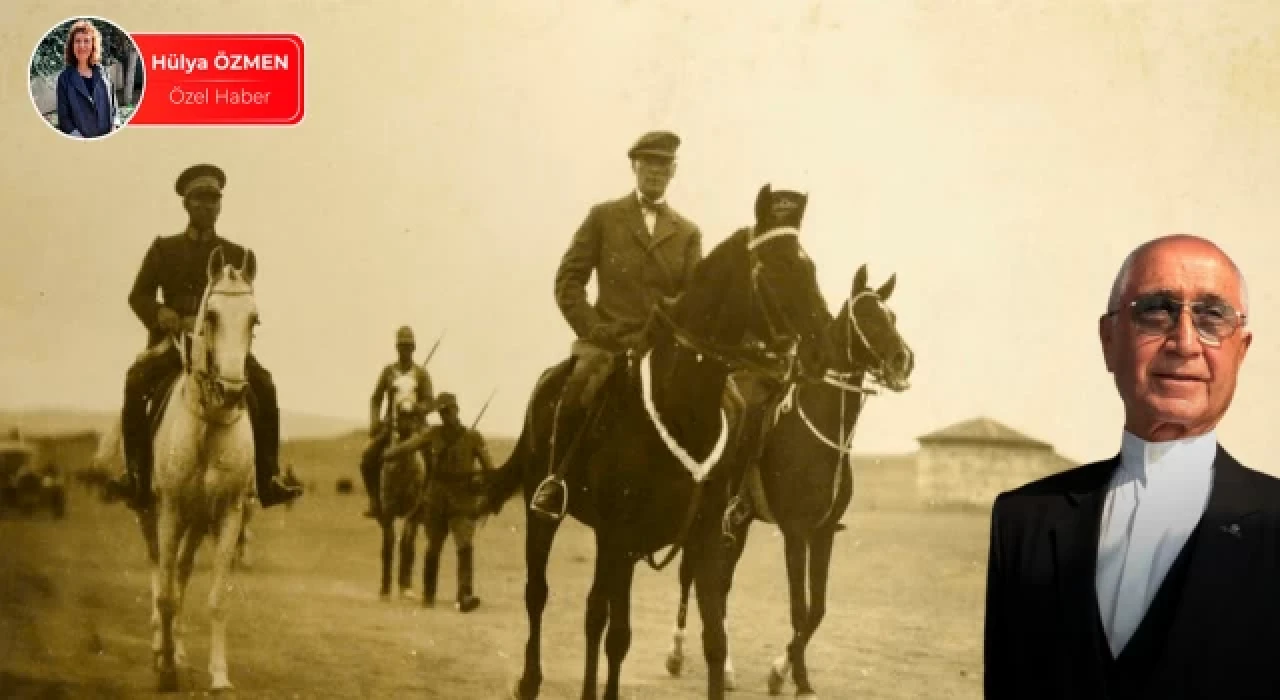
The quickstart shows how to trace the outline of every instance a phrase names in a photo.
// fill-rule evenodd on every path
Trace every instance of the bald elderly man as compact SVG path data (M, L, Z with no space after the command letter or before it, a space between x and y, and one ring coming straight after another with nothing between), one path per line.
M991 520L985 624L985 691L988 699L1020 698L1280 698L1280 480L1243 466L1219 444L1216 428L1230 406L1239 370L1253 337L1246 325L1248 302L1244 279L1235 263L1215 245L1198 237L1177 234L1148 242L1131 253L1119 271L1099 327L1103 357L1123 403L1125 419L1117 455L1054 475L998 496Z

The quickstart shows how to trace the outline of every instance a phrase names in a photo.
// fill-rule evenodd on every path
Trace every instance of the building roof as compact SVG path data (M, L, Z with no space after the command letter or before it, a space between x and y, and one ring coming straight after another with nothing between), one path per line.
M990 418L979 417L952 425L916 438L922 446L948 444L974 444L1033 447L1048 449L1052 447L1049 443L1029 437Z

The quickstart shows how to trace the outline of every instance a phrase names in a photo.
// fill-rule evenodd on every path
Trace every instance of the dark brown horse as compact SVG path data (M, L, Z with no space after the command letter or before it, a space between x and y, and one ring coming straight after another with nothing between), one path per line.
M786 654L773 662L769 677L770 694L779 694L789 671L796 685L797 697L816 698L809 678L804 654L825 613L828 574L834 538L853 495L853 475L849 457L856 422L868 396L876 392L864 380L896 392L904 391L914 366L914 355L896 329L896 315L884 305L896 284L896 274L878 289L868 287L866 265L857 271L851 293L826 334L834 355L830 368L820 381L794 381L785 388L785 396L775 410L776 420L766 434L757 469L747 472L739 497L748 499L753 518L779 526L784 538L793 632ZM682 558L680 569L681 595L673 644L666 666L671 675L679 675L682 667L688 596L696 568L695 552L689 551ZM726 516L725 531L728 566L722 584L726 599L732 583L732 574L743 551L751 519L736 521Z
M671 309L656 308L648 349L627 355L600 390L600 406L565 471L569 515L595 530L597 545L595 571L586 609L586 661L581 698L596 699L600 641L605 634L608 675L603 698L618 699L621 666L631 643L630 596L634 566L643 557L656 569L666 565L681 546L697 555L698 600L704 624L704 651L708 668L708 698L722 700L725 636L721 587L709 583L723 579L720 521L728 501L727 478L720 459L732 438L722 405L728 373L751 360L743 339L748 331L762 338L818 343L831 317L817 287L814 267L800 247L796 229L776 229L757 236L743 228L721 243L699 264L688 290ZM569 367L564 364L548 373L534 390L517 447L491 483L490 502L500 505L522 486L525 506L549 469L555 404ZM540 653L541 620L548 593L546 568L559 521L536 516L527 517L526 543L527 577L525 596L529 627L523 674L512 695L519 700L537 698L542 680ZM664 563L654 563L653 554L671 545Z

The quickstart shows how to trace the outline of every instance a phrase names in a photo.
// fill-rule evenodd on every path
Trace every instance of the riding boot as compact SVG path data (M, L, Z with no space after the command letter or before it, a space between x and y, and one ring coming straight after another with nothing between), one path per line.
M380 490L381 470L383 463L381 456L386 444L385 434L379 434L370 443L362 455L360 465L360 471L368 497L369 505L363 516L376 519L381 516Z
M128 386L121 414L121 435L125 457L125 471L105 485L108 498L123 500L127 507L136 511L144 510L151 502L150 455L150 445L147 409L147 396L142 387Z
M293 500L303 493L300 486L285 483L280 477L278 463L279 437L279 410L276 404L274 388L265 380L250 388L252 394L247 402L254 440L257 491L259 503L264 508ZM252 383L256 376L252 371L249 376Z
M457 606L460 612L467 613L476 609L480 604L480 599L473 595L473 557L474 551L472 546L457 549L457 575L458 587Z
M552 474L541 482L530 501L530 510L538 515L558 520L567 509L567 496L564 475L569 462L567 458L580 440L580 435L585 429L584 417L587 412L569 391L564 391L557 405L554 426L554 458L556 462L552 467Z
M441 550L428 547L424 557L423 607L434 607L437 585Z

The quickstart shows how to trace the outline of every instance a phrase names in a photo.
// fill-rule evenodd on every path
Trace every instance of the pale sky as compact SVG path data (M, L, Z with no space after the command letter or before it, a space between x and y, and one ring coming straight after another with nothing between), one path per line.
M1220 439L1244 463L1277 474L1280 356L1275 308L1280 264L1280 72L1280 5L1273 2L970 2L696 2L513 3L316 0L175 3L135 0L97 11L130 32L295 31L306 40L306 118L297 128L131 128L100 142L70 142L42 124L26 93L27 61L44 31L87 7L81 2L10 0L0 5L0 145L4 254L0 258L0 406L119 407L124 371L145 338L125 299L143 253L154 237L179 232L186 218L171 183L184 166L210 160L229 174L219 232L255 250L259 263L258 300L264 321L254 350L274 374L285 409L363 419L377 370L392 359L395 327L410 323L419 336L419 361L441 330L449 332L430 368L439 387L459 394L466 419L496 386L498 395L480 427L513 435L537 374L565 356L572 337L552 298L552 279L562 252L590 206L633 186L624 151L645 129L672 128L685 139L668 200L703 229L707 250L750 220L754 193L771 178L802 182L812 195L803 238L832 309L841 302L859 265L867 262L874 285L899 274L891 304L918 360L911 390L873 399L859 424L856 451L910 452L916 436L977 415L988 415L1084 461L1110 456L1118 448L1123 412L1099 352L1095 324L1120 261L1135 244L1173 231L1212 238L1237 260L1249 280L1255 338Z

